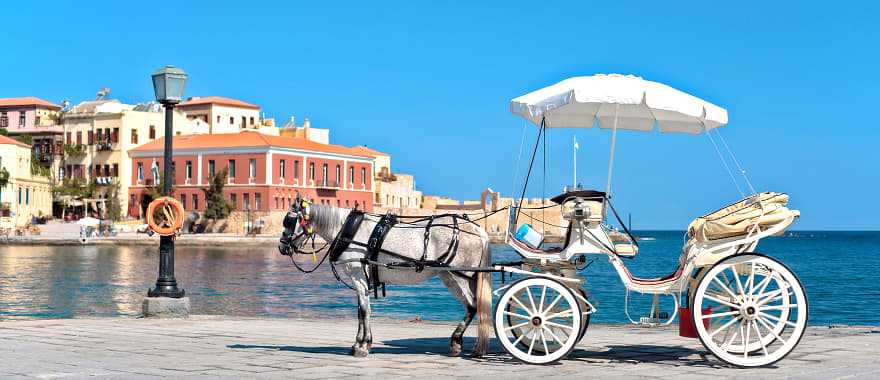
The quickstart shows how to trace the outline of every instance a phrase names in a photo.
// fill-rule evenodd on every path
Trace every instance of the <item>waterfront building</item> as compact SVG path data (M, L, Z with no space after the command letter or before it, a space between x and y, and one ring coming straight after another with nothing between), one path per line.
M104 205L98 200L107 198L110 187L114 182L119 184L118 195L122 212L128 209L128 187L133 177L131 161L128 150L165 136L165 119L164 110L159 104L149 103L136 106L122 103L117 100L107 100L83 101L66 112L63 117L65 158L58 178L65 180L77 180L81 183L95 181L99 193L93 197L89 208L103 210ZM174 112L174 134L191 134L191 124L181 112ZM83 200L72 200L77 206ZM69 204L71 200L64 200L63 205Z
M260 113L260 106L239 100L217 96L207 96L205 97L192 97L176 106L176 109L184 113L189 120L199 120L201 125L207 125L208 129L207 134L236 133L245 130L258 130L263 126Z
M13 226L23 226L30 221L32 216L52 215L52 192L50 180L45 176L37 175L31 165L32 154L32 147L14 139L0 135L0 178L0 223L0 227L9 228Z
M205 211L204 189L208 188L209 178L224 169L228 170L228 179L223 191L226 199L232 203L237 211L287 211L297 192L317 203L373 211L373 157L355 148L320 143L301 138L282 137L250 131L236 133L175 136L173 140L173 155L175 196L183 203L186 211ZM147 188L156 182L153 167L163 168L163 141L155 140L130 151L132 176L128 192L129 216L141 217L149 200Z
M282 126L279 131L280 136L297 138L301 138L325 144L329 144L330 136L330 129L312 128L309 119L305 118L301 126L297 126L295 122L295 118L291 117L289 121Z
M375 180L374 193L374 206L388 209L392 208L403 209L417 209L422 207L422 193L415 188L415 181L413 176L409 174L397 173L391 173L391 156L386 153L382 152L363 146L357 146L354 149L366 155L372 156L375 160L374 171L373 175Z
M57 173L60 164L61 146L63 128L59 122L62 106L50 102L36 97L20 97L16 98L0 98L0 129L5 129L8 134L13 137L27 135L31 137L35 157L39 164L51 173Z

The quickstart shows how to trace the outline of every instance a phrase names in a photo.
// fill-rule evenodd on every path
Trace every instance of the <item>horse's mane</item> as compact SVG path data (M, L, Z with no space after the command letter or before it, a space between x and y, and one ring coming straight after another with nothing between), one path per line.
M309 214L311 222L314 227L316 232L323 238L331 240L342 227L346 218L350 210L341 208L334 207L329 205L311 204Z

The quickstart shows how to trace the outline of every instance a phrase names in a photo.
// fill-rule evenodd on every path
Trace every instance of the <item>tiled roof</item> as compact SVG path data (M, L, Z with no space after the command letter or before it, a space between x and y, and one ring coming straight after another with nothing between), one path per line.
M8 98L0 98L0 107L7 106L37 106L41 107L54 109L59 110L62 108L61 106L39 98L28 96L30 97Z
M190 150L227 148L266 147L278 147L326 153L341 154L368 158L372 158L372 155L367 154L360 150L343 146L330 144L324 144L300 138L287 137L268 135L252 131L244 131L237 133L187 135L173 136L173 149ZM132 152L162 151L164 147L164 138L160 138L135 148Z
M29 145L14 139L6 136L0 135L0 144L4 145L9 144L16 145L28 148L32 147Z
M369 155L374 156L389 156L389 154L382 152L369 148L366 146L356 146L351 149L353 149L357 150Z
M205 97L194 97L179 104L178 107L184 107L197 105L212 104L242 108L259 109L261 108L257 105L245 102L240 100L216 96L209 96Z

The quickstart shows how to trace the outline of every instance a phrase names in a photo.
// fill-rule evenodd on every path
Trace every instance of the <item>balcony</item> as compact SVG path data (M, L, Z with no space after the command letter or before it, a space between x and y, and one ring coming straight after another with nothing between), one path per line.
M192 178L186 178L184 182L185 185L192 185Z
M95 144L96 150L99 151L109 151L113 150L113 144L109 142L102 142L104 143L99 143Z
M248 184L252 185L255 184L256 184L256 178L254 177L249 177L248 180Z
M317 183L316 188L321 189L339 189L339 183L335 181L329 181L325 180Z
M235 184L235 180L234 176L228 176L227 179L227 184Z

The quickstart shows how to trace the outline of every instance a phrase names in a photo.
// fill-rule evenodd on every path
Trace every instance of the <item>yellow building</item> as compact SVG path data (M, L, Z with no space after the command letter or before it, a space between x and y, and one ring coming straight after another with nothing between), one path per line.
M107 186L115 182L119 184L119 197L122 214L126 216L129 206L128 191L132 176L132 163L128 151L158 138L164 137L165 127L164 109L157 104L133 105L123 104L115 100L83 101L64 114L64 130L65 158L59 178L67 180L74 179L97 182L98 188L97 198L107 198ZM174 134L191 134L192 124L182 112L174 112ZM88 205L90 209L101 208L103 205L96 201L94 205Z
M30 221L32 216L52 215L52 192L49 178L42 176L33 175L31 171L31 146L5 136L0 136L0 175L5 178L5 186L0 187L0 227L7 228L15 226L23 226Z
M396 173L391 173L391 158L388 154L363 146L353 148L374 158L374 207L378 207L388 209L418 209L422 207L422 192L416 190L416 186L414 177L408 174Z

